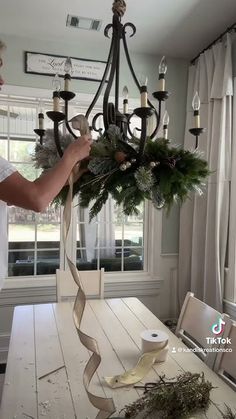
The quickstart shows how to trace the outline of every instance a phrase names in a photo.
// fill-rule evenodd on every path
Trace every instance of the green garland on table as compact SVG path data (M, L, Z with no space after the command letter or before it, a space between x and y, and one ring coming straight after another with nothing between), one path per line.
M224 413L210 398L210 394L213 388L214 388L210 382L205 379L204 373L199 374L197 373L185 372L173 379L168 379L164 376L159 376L159 380L155 383L148 383L143 386L135 386L135 388L144 389L144 395L134 402L126 406L120 413L124 412L125 418L136 419L181 419L190 418L192 415L207 411L210 404L213 403L216 408L223 419L235 419L236 416L226 404Z
M197 151L190 152L179 147L170 146L170 141L161 138L154 141L147 137L143 157L140 162L138 154L138 147L140 140L134 137L130 139L128 143L123 141L118 127L111 125L105 135L101 135L92 145L90 159L82 162L81 167L84 171L82 175L74 184L73 195L79 194L79 202L82 207L87 207L92 203L90 214L90 220L97 215L107 200L110 194L117 204L122 204L124 213L128 215L138 213L137 206L145 199L151 200L156 208L166 207L168 210L176 200L182 203L188 196L191 191L202 192L203 181L209 174L207 162L201 158ZM37 144L33 158L37 167L46 170L53 166L58 158L55 147L52 130L47 130L44 145ZM64 203L68 188L66 185L54 201L58 203ZM66 148L72 139L68 135L61 138L62 149Z

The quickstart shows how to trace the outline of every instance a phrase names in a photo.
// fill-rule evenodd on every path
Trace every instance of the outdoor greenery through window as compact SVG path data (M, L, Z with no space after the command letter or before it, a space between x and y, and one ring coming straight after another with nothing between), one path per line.
M76 238L73 234L74 244L74 258L79 269L85 270L105 268L105 271L135 271L144 269L144 251L145 247L144 226L144 205L139 206L140 212L138 216L127 217L123 213L121 207L117 207L112 199L108 200L98 217L89 224L89 209L83 209L78 206L78 199L75 197L74 216ZM51 205L45 213L37 214L33 212L14 207L9 207L8 214L9 264L8 276L14 276L45 275L54 274L57 268L63 267L64 258L60 251L61 247L61 209ZM30 180L37 178L41 173L34 168L31 157L35 142L34 129L37 125L37 115L39 110L38 101L13 102L4 100L4 105L0 107L0 155L10 161L24 177ZM50 122L45 118L45 128L51 128ZM45 106L46 110L50 110L50 104ZM84 110L74 109L78 113Z

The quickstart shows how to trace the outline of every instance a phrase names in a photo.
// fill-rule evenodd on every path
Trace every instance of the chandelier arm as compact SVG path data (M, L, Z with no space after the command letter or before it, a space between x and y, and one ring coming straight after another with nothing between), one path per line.
M147 118L145 117L144 116L141 120L141 132L140 143L138 155L138 160L141 162L144 152L144 149L147 136Z
M130 122L131 118L136 114L134 112L130 114L129 115L127 118L127 128L128 132L132 138L133 134L133 132L132 134L130 127ZM136 130L141 131L141 129L136 127L135 128Z
M115 30L115 24L117 25L117 17L115 14L113 17L113 28L114 26L113 34L113 38L112 60L111 69L110 71L108 83L105 91L103 103L103 112L104 124L105 130L107 130L109 126L109 118L108 101L113 82L116 70L117 64L117 57L119 42L120 42L118 30ZM120 24L119 20L118 24Z
M129 53L126 38L125 31L123 31L122 36L124 48L125 53L128 65L131 73L133 77L133 79L136 85L139 90L140 91L141 91L141 87L139 83L134 70L132 64ZM148 98L148 104L151 108L155 109L155 108Z
M65 124L68 131L74 138L76 138L79 136L75 135L75 134L71 128L68 121L68 100L65 100Z
M120 42L119 40L117 47L117 51L116 66L115 83L115 110L118 111L119 109L119 85L120 67ZM119 34L118 32L118 36L119 38Z
M92 102L91 103L86 113L85 117L88 119L88 118L98 99L106 81L106 78L112 61L112 57L114 42L113 38L112 40L109 53L108 56L107 64L106 65L103 76L97 91Z
M125 31L127 27L130 27L133 31L129 37L133 37L134 36L136 32L136 28L134 24L130 22L128 22L124 24L123 27L123 31L124 35L126 33Z
M112 27L113 29L113 24L111 24L113 23L109 24L105 27L104 32L104 36L108 38L110 38L109 35L109 31Z
M93 117L92 122L92 129L96 132L100 132L101 130L101 128L96 128L96 124L97 120L100 116L103 116L103 113L101 112L99 113L98 113Z
M63 156L63 152L61 148L60 141L59 130L59 126L58 121L54 121L54 137L57 150L58 153L61 158Z
M159 129L161 117L161 103L163 102L159 101L158 112L154 107L154 113L156 117L156 126L154 130L150 136L151 139L155 138L157 133Z

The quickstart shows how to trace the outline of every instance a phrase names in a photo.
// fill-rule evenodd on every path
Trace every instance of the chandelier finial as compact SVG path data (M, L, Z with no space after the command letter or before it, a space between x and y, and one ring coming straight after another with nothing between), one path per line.
M126 4L124 0L114 0L112 8L112 12L115 13L116 13L121 17L123 17L126 11Z

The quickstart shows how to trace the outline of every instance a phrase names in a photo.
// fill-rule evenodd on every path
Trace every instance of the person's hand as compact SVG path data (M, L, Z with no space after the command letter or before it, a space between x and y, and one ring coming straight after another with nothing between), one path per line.
M76 163L88 157L91 149L91 144L92 140L90 135L85 135L80 137L75 141L69 145L65 151L64 155L71 158Z

